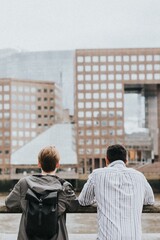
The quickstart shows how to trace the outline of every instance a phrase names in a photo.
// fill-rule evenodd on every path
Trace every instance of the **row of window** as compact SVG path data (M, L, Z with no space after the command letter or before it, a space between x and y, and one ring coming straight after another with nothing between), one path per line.
M94 109L99 108L103 109L110 108L122 108L123 107L123 103L119 101L117 102L111 101L109 102L94 102L93 101L92 106Z
M7 92L11 90L11 91L16 92L31 93L41 92L42 94L42 92L47 93L53 93L54 91L54 89L52 88L40 88L31 86L30 88L28 85L19 86L13 85L12 85L10 89L10 85L0 85L0 91L2 91Z
M99 121L92 120L94 121L88 121L88 120L84 122L87 124L87 122L91 122L92 125L100 126L105 127L122 127L123 123L121 120L114 121L114 120L109 121L105 120Z
M95 101L100 100L104 100L102 99L106 100L109 99L107 100L113 99L113 95L110 95L106 93L90 93L86 92L88 93L78 93L78 99L80 100L84 100L85 97L85 100L89 100L93 99L91 100L97 100ZM118 95L117 99L120 99L121 97L121 95Z
M109 72L118 71L116 72L123 71L153 71L151 70L159 71L160 69L160 64L154 64L156 65L148 64L138 64L130 65L124 64L126 65L122 65L118 64L120 65L88 65L82 66L84 65L78 65L77 67L77 71L80 72L84 72L82 71L89 72L91 71L96 72L101 71L101 72L105 71L104 72L108 71Z
M86 75L80 74L77 77L78 82L79 81L111 81L117 80L115 81L130 80L160 80L160 73L153 73L155 74L150 73L144 74L146 73L138 73L140 74L135 73L131 73L131 74L100 74L92 74L94 75L88 74L84 74Z
M90 126L99 127L97 126L108 127L106 126L113 127L123 127L123 122L121 120L113 121L102 120L102 121L97 120L93 119L94 120L84 120L86 121L82 120L78 120L78 123L79 127L83 126L81 127L88 126L86 127Z
M5 164L9 164L10 162L11 161L7 158L4 159L0 158L0 164L5 163Z
M105 54L101 56L77 56L77 62L79 63L83 63L83 62L87 63L94 62L92 63L99 62L135 62L140 61L138 62L151 61L160 61L160 56L159 54L153 55L126 55L120 56L120 55L115 56L111 55L105 56Z

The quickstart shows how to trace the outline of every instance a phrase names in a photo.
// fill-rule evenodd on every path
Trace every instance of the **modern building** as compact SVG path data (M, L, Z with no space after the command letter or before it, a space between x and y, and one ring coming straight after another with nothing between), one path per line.
M3 176L10 173L10 164L11 154L23 146L34 138L41 133L46 130L54 124L62 122L63 115L62 100L62 92L60 87L56 84L52 82L42 81L21 80L13 79L0 79L0 172Z
M0 49L0 78L24 79L28 80L43 81L53 81L62 87L63 101L63 108L68 108L73 116L73 87L74 65L74 59L75 51L32 51L34 52L26 51L21 51L13 49Z
M108 144L120 143L125 145L129 151L129 160L136 159L140 161L144 158L159 160L160 152L160 134L159 136L160 121L160 49L155 48L149 49L142 49L103 49L77 50L75 58L75 116L76 127L77 147L77 151L80 167L80 172L84 174L90 173L95 168L105 166L105 151ZM145 125L144 127L148 129L148 133L136 135L129 135L125 134L124 123L124 93L135 92L145 97ZM134 108L133 104L130 108Z

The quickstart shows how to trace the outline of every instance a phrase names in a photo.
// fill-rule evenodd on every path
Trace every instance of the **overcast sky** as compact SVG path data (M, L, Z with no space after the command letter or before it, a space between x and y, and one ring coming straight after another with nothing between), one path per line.
M82 48L108 48L141 47L160 47L160 33L159 29L160 21L160 0L0 0L0 49L5 48L13 48L25 50L31 50L35 51L42 50L62 50Z

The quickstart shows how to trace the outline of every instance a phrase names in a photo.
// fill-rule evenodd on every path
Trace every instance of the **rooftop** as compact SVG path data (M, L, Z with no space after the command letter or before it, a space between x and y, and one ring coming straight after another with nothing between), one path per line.
M73 129L74 125L72 124L56 124L51 127L44 132L39 135L31 141L13 153L12 152L11 159L11 164L14 165L37 165L37 160L38 154L41 149L46 146L54 145L59 150L61 159L60 162L61 165L76 164L77 164L77 157L74 142L74 137L73 139L74 134Z

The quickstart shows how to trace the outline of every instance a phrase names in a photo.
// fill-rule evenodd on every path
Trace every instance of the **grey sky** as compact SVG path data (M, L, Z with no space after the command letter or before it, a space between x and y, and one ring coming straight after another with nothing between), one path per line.
M0 25L0 30L1 34L0 41L0 49L5 48L18 48L26 50L63 50L81 48L103 48L138 47L160 47L160 33L159 29L160 17L160 0L74 0L0 0L0 14L1 18Z

